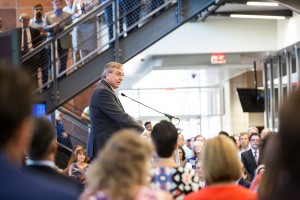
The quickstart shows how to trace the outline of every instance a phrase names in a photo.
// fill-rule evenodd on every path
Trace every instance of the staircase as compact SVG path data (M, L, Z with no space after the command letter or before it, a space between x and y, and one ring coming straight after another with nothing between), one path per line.
M123 32L115 32L114 37L117 38L102 44L93 52L93 56L89 56L81 67L77 67L79 62L75 63L62 74L58 74L56 67L53 67L53 75L47 83L42 86L43 91L39 93L39 101L45 101L47 106L47 113L51 112L99 80L104 67L107 62L116 61L124 63L177 28L197 15L203 11L212 9L221 5L222 0L177 0L175 3L174 0L169 0L155 10L147 13L145 16L140 18L138 22L131 27L127 27ZM32 57L37 55L47 46L54 46L57 39L61 38L72 32L74 28L93 16L97 16L99 18L103 18L103 14L108 6L118 9L119 4L115 7L114 1L109 1L102 4L95 5L92 10L83 17L75 22L65 30L56 35L51 39L45 42L29 53L22 57L22 62L25 62ZM108 38L107 27L100 30L102 36ZM120 26L117 22L113 24L115 31ZM52 56L52 64L56 62L58 58ZM107 46L113 42L113 45ZM40 87L37 91L41 91ZM52 50L53 55L55 51ZM117 16L116 12L113 13ZM94 42L99 43L99 41Z

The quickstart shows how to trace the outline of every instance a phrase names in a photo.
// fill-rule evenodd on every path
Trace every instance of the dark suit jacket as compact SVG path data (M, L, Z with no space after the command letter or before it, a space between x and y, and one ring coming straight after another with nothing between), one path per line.
M242 178L241 178L238 183L238 185L244 186L246 188L250 188L251 184L250 182Z
M249 149L249 150L242 153L241 156L241 160L244 165L244 166L249 174L251 181L252 181L255 175L255 171L258 166L260 163L260 157L259 155L258 165L256 164L253 154L252 149Z
M78 192L68 185L63 184L55 182L49 179L44 176L29 172L20 172L10 161L7 157L5 153L0 151L0 176L2 182L0 192L0 198L5 200L22 199L41 200L39 199L48 200L58 199L71 200L76 200L79 196Z
M44 37L40 36L40 31L36 29L29 27L31 37L32 47L34 48L40 44L42 42L43 38ZM24 49L21 49L22 43L21 45L22 41L22 28L19 28L19 36L21 37L19 41L20 41L19 48L20 46L21 55L23 55L28 52L22 50Z
M87 155L91 158L95 157L97 153L105 144L107 140L111 137L113 133L123 128L133 128L140 132L143 132L144 128L137 123L132 117L125 112L118 98L110 86L106 81L102 79L99 83L97 87L94 91L91 97L90 102L89 111L90 109L91 130L88 137L87 148Z
M23 167L24 172L25 171L29 171L41 174L46 176L53 180L53 181L68 185L78 191L78 193L81 193L83 189L83 185L79 182L66 175L62 174L59 173L49 166L41 165L27 165Z

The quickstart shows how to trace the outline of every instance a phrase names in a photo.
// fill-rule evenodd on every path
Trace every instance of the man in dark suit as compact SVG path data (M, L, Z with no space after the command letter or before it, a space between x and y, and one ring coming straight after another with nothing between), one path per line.
M40 173L49 177L52 181L63 183L73 187L80 193L83 189L83 185L75 180L72 179L66 175L59 173L55 164L55 156L58 149L58 145L56 141L56 131L54 125L46 118L35 118L35 124L34 128L32 141L28 151L28 155L29 159L26 160L26 166L22 169Z
M40 36L40 31L36 29L29 27L29 24L30 18L27 14L23 13L19 16L19 20L21 24L21 27L19 28L20 42L19 46L21 50L21 54L22 56L31 51L42 42L42 36ZM38 69L40 66L39 57L40 56L36 55L22 63L23 67L25 71L31 78L37 89L38 85L38 77L37 75Z
M247 151L243 152L241 155L241 160L244 166L249 174L251 181L252 181L255 175L255 171L258 166L259 166L260 162L259 150L260 136L258 133L254 133L250 135L250 142L251 148Z
M115 89L119 88L124 78L123 66L119 63L115 62L110 62L106 64L106 65L98 85L91 96L89 109L90 113L91 126L91 130L88 137L87 146L87 154L89 158L94 158L100 149L102 149L108 139L111 137L113 133L123 128L133 128L142 133L145 129L140 125L129 115L125 111L121 103L115 93Z
M1 186L0 195L1 199L44 199L42 200L65 199L74 200L78 198L78 192L68 185L55 182L43 176L28 172L21 173L18 169L23 160L24 154L27 150L31 139L33 127L34 126L32 118L32 106L34 99L30 81L20 71L12 66L0 65L0 133L0 175L2 183Z

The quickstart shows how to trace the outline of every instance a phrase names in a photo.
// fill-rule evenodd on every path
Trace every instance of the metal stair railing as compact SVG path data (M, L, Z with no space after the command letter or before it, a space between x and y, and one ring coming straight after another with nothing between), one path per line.
M184 23L188 21L205 9L215 4L215 0L205 0L201 1L189 0L166 0L155 6L143 3L136 6L127 7L126 12L118 11L120 6L116 0L108 1L95 7L63 31L55 36L44 44L51 44L55 48L55 42L59 39L70 33L74 34L74 30L80 28L84 23L92 18L97 18L97 39L95 43L97 42L97 47L77 61L71 62L75 59L70 56L74 49L70 50L68 58L68 66L66 70L58 74L55 73L56 59L51 60L53 75L46 84L44 84L38 90L44 89L40 94L40 100L47 101L47 111L50 112L70 99L100 79L100 75L106 63L114 60L123 63L154 43ZM134 19L134 13L137 9L141 10L145 13L139 15L138 19ZM112 14L112 20L107 16L108 13ZM43 47L37 47L36 51L41 50ZM109 8L112 12L106 12ZM53 52L53 57L55 58L55 52ZM153 2L161 2L159 1L150 1ZM129 19L133 21L128 22Z

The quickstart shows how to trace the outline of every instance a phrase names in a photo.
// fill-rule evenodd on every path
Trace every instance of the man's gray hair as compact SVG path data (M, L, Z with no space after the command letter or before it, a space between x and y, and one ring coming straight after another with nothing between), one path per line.
M115 62L111 62L107 63L104 69L104 70L101 75L101 78L105 78L106 76L106 74L111 73L113 69L114 68L118 68L118 69L122 68L123 65L121 63Z

